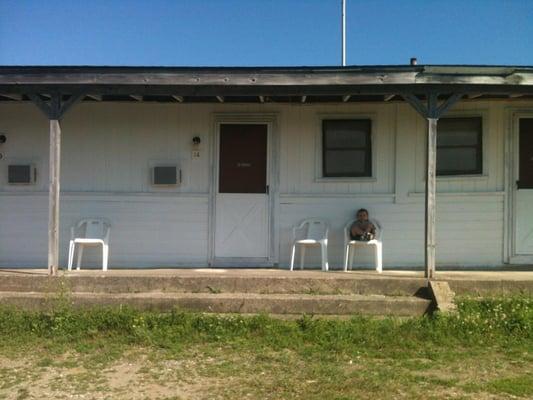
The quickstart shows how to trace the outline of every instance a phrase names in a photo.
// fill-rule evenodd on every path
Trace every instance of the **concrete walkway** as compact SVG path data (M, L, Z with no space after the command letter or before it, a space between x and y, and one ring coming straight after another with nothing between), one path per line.
M212 277L216 276L237 277L254 277L297 278L344 279L376 279L405 278L410 279L417 278L424 279L424 271L394 270L385 270L381 275L372 270L357 270L345 272L339 271L301 270L289 271L285 269L250 268L246 269L236 268L231 269L217 268L176 268L154 269L150 268L142 269L124 269L111 269L105 272L100 269L83 269L79 271L59 271L59 276L100 276L127 277L131 276L142 277ZM513 281L533 281L533 266L521 266L519 270L503 268L488 270L462 270L437 271L436 276L437 280L467 280L474 281L478 280ZM48 275L47 269L4 268L0 270L0 275Z
M427 282L422 271L394 270L386 270L380 275L373 270L341 271L323 272L319 270L295 270L258 268L254 269L192 268L169 268L167 269L111 269L105 272L100 269L83 269L79 271L60 271L58 276L67 278L71 284L80 287L90 287L101 292L120 291L120 287L126 285L153 290L164 290L178 286L187 286L191 281L198 285L212 285L216 282L226 288L244 285L247 291L260 291L265 287L274 292L295 292L299 287L306 286L321 291L325 288L330 291L334 288L373 288L364 290L369 293L390 294L396 291L408 293L421 287L427 287ZM533 267L529 265L529 270L523 266L521 270L497 269L489 270L437 271L436 280L448 282L453 291L459 294L486 295L533 294ZM39 290L47 281L47 269L0 269L0 291L12 286L12 282L34 282L25 290Z
M176 307L194 311L226 313L312 314L327 315L347 315L358 314L408 316L422 315L431 309L431 292L422 271L387 270L380 275L373 270L342 272L338 271L324 272L317 270L290 271L281 269L265 269L178 268L172 269L112 269L105 272L99 269L87 269L69 272L61 271L57 277L49 277L46 269L0 269L0 303L31 309L47 308L54 296L67 290L69 301L75 306L126 305L141 309L169 310ZM457 295L482 296L492 296L533 295L533 271L441 271L437 273L437 279Z

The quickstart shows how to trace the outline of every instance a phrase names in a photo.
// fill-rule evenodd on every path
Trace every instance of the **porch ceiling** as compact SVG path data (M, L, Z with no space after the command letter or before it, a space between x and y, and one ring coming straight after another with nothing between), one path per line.
M0 67L0 101L20 101L29 100L28 94L39 94L44 101L50 93L74 94L84 93L84 101L120 101L197 102L278 102L311 103L403 100L399 94L415 94L422 98L428 93L462 93L467 99L490 98L502 98L533 97L533 67L461 66L361 66L339 67L171 67L43 67L21 66Z

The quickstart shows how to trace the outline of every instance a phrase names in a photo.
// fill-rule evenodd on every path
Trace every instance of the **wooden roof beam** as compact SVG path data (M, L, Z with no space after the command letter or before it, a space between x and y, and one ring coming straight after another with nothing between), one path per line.
M16 101L21 101L22 99L22 95L20 94L7 94L1 93L0 96Z
M87 94L86 97L90 98L96 101L102 101L103 97L102 95Z
M176 95L172 95L172 98L176 100L177 102L182 103L184 102L184 97L182 96Z
M62 101L63 95L60 93L53 94L48 102L42 99L40 95L33 93L28 93L27 95L32 102L51 120L60 120L67 111L75 104L82 100L86 95L86 94L82 92L78 92L70 95L66 101Z
M94 87L117 87L123 93L145 94L150 91L165 91L166 96L177 92L185 96L203 96L196 92L196 88L208 88L212 95L231 96L225 89L236 87L246 88L244 95L282 95L277 89L289 88L291 96L308 96L321 95L312 88L328 86L334 89L333 95L343 96L347 93L364 94L368 90L375 93L377 87L382 95L393 93L422 93L428 90L438 90L443 93L450 93L458 88L465 93L517 93L521 92L530 93L533 85L533 67L423 66L385 67L381 66L351 67L305 67L218 68L106 67L0 67L0 92L11 93L51 93L44 88L51 87L66 93L73 90L83 90L87 92L101 94L112 94L93 90ZM129 91L128 86L138 87L141 91ZM179 92L180 86L187 87L189 91ZM1 88L7 84L13 91ZM405 86L417 86L415 90ZM311 91L302 87L311 86Z
M72 85L53 83L23 85L25 84L3 84L0 73L0 93L20 94L25 95L32 93L38 94L59 92L67 94L82 91L88 93L109 96L127 96L131 95L146 96L170 96L177 93L186 98L190 96L206 97L225 96L252 97L264 96L267 103L267 96L274 94L281 97L292 96L336 96L341 101L356 100L353 95L379 95L383 97L392 93L405 94L403 93L420 94L437 88L425 84L409 85L394 84L390 85L346 85L342 84L328 85L317 84L292 86L288 85L271 86L259 85L249 85L245 86L231 85L220 87L205 85L131 85L127 84L119 85L100 85L92 84ZM452 93L459 89L466 95L473 95L481 93L487 96L505 96L516 93L527 95L533 95L533 85L487 85L483 87L464 84L459 85L443 84L438 87L439 93Z

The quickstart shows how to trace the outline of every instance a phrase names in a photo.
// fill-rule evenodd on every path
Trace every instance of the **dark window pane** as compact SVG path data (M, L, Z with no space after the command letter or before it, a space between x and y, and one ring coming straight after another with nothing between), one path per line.
M341 148L354 147L358 148L367 146L368 138L370 130L370 120L328 120L324 122L325 144L327 148Z
M325 152L326 159L325 168L327 172L327 176L367 176L366 168L367 164L366 152L363 150L329 150Z
M482 119L479 117L470 117L466 118L441 118L438 123L437 146L437 175L482 174Z
M371 176L371 120L366 119L362 120L323 120L323 176L328 177L354 177Z
M455 132L448 132L438 133L438 141L437 139L438 146L477 146L478 142L478 132L474 131L459 131Z
M446 149L440 149L438 153L437 162L437 170L439 174L478 174L483 171L478 170L477 150L474 148L448 148Z
M481 118L443 118L438 123L438 134L437 138L438 146L446 146L477 145L479 141L479 137L481 133Z

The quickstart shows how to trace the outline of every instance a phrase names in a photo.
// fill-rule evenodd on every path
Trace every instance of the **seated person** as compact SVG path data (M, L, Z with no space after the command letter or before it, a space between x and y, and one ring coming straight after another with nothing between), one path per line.
M368 220L369 215L367 209L358 209L356 216L357 220L353 223L350 229L350 234L351 240L364 241L368 241L374 239L376 231L374 224Z

